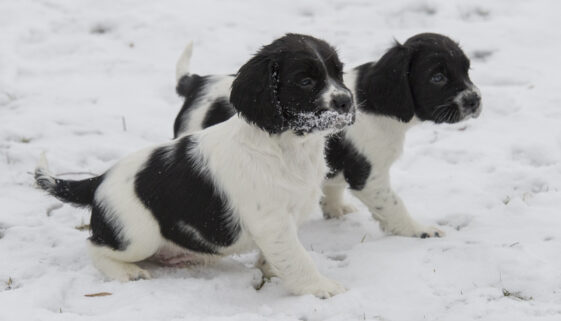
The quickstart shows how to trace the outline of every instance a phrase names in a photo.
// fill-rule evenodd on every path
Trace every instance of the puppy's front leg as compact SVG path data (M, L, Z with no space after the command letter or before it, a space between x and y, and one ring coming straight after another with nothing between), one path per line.
M262 252L259 252L259 257L255 266L257 268L262 272L263 279L270 279L273 277L277 276L273 270L271 266L267 261L265 257Z
M388 174L369 179L362 190L352 190L353 195L360 199L369 209L372 215L380 224L381 229L386 232L391 234L404 236L425 238L430 237L441 237L446 234L437 228L423 225L411 218L403 202L400 198L391 188L389 180L389 172Z
M269 214L265 219L261 218L245 224L246 227L273 271L283 282L288 289L293 293L298 295L307 294L312 294L321 298L328 298L345 291L344 287L338 283L320 274L310 256L300 242L298 238L296 225L291 216L285 214L277 213L273 215Z
M358 210L351 204L345 203L344 198L344 192L347 185L341 173L338 176L328 179L323 182L323 196L320 202L323 214L326 219L343 217L342 216L356 211Z

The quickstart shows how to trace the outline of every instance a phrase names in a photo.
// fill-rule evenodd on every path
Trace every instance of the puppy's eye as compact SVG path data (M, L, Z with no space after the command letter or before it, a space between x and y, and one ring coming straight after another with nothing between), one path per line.
M308 77L304 78L303 78L297 83L301 86L304 87L311 87L315 85L315 81L312 79Z
M441 85L445 84L447 82L447 78L441 73L436 73L431 77L430 82L434 84Z

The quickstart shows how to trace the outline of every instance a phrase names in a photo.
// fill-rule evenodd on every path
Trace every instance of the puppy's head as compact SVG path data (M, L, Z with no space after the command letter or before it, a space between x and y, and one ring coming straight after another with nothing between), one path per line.
M481 98L479 90L471 81L468 73L470 62L456 42L445 36L437 34L426 33L414 36L407 40L403 45L397 44L385 54L376 66L379 70L377 75L378 80L372 87L373 94L379 97L377 105L398 109L398 118L403 121L408 121L415 115L422 120L431 120L437 123L454 123L472 117L477 117L480 113Z
M324 41L309 36L294 34L288 34L264 47L240 69L232 85L230 101L240 114L249 122L272 134L276 134L291 130L301 135L316 131L336 130L354 122L355 108L352 95L342 82L342 65L335 50Z

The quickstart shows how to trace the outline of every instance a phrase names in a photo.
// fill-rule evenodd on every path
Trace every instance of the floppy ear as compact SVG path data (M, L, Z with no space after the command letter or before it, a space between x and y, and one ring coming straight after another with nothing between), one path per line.
M278 101L279 71L278 64L272 59L261 54L258 54L241 67L233 83L230 98L231 104L236 108L237 112L249 122L254 124L272 134L281 132L284 127L284 121L280 104Z
M412 56L412 49L406 47L398 43L394 47L389 50L378 62L362 75L359 84L364 84L357 87L357 95L360 101L366 101L363 109L379 114L395 117L401 121L406 122L410 121L414 115L415 111L414 101L412 91L410 87L409 74Z

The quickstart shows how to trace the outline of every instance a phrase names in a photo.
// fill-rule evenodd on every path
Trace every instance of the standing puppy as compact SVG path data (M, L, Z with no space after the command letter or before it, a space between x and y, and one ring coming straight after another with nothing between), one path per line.
M133 263L152 257L171 264L182 262L195 263L215 257L242 252L257 246L262 254L263 269L279 276L293 293L328 297L345 291L342 286L320 274L309 255L298 240L297 227L304 217L317 206L321 193L320 185L327 172L323 151L326 135L354 122L354 107L351 92L342 84L342 66L334 49L323 41L305 35L288 34L263 48L240 69L233 82L230 101L237 114L221 124L158 146L145 149L123 159L101 176L81 181L60 180L53 177L44 165L36 168L35 177L39 186L62 201L92 207L91 223L92 233L88 245L90 254L96 267L112 279L127 280L149 277L149 273Z
M427 121L453 123L480 115L480 92L470 80L468 73L470 62L456 42L440 34L419 34L409 39L402 45L398 43L377 62L361 65L345 75L346 84L353 89L360 107L356 123L345 131L329 139L326 149L326 156L330 169L329 177L324 186L325 197L321 203L326 217L337 217L352 211L352 207L343 203L343 189L348 185L352 193L366 205L383 230L392 234L425 238L444 236L443 232L435 228L421 225L412 219L399 196L391 189L389 171L391 166L402 152L406 131L418 121Z
M357 119L355 124L329 139L326 146L326 156L330 170L328 178L324 183L324 197L321 203L325 218L339 217L353 211L353 207L343 202L343 190L348 186L353 194L366 205L383 230L391 234L424 238L445 235L442 231L432 227L423 226L412 219L402 201L391 188L389 172L391 166L402 152L406 131L420 121L432 121L436 123L454 123L472 117L477 117L480 112L480 93L470 80L468 72L470 61L456 43L444 35L425 33L410 38L403 45L398 43L386 52L378 62L366 63L345 74L345 83L353 92L358 105ZM178 81L177 92L185 98L184 105L176 119L174 128L176 136L208 127L225 120L234 115L234 108L227 103L228 91L224 89L234 80L231 76L200 76L188 74L188 63L192 47L188 47L178 62L177 75Z

